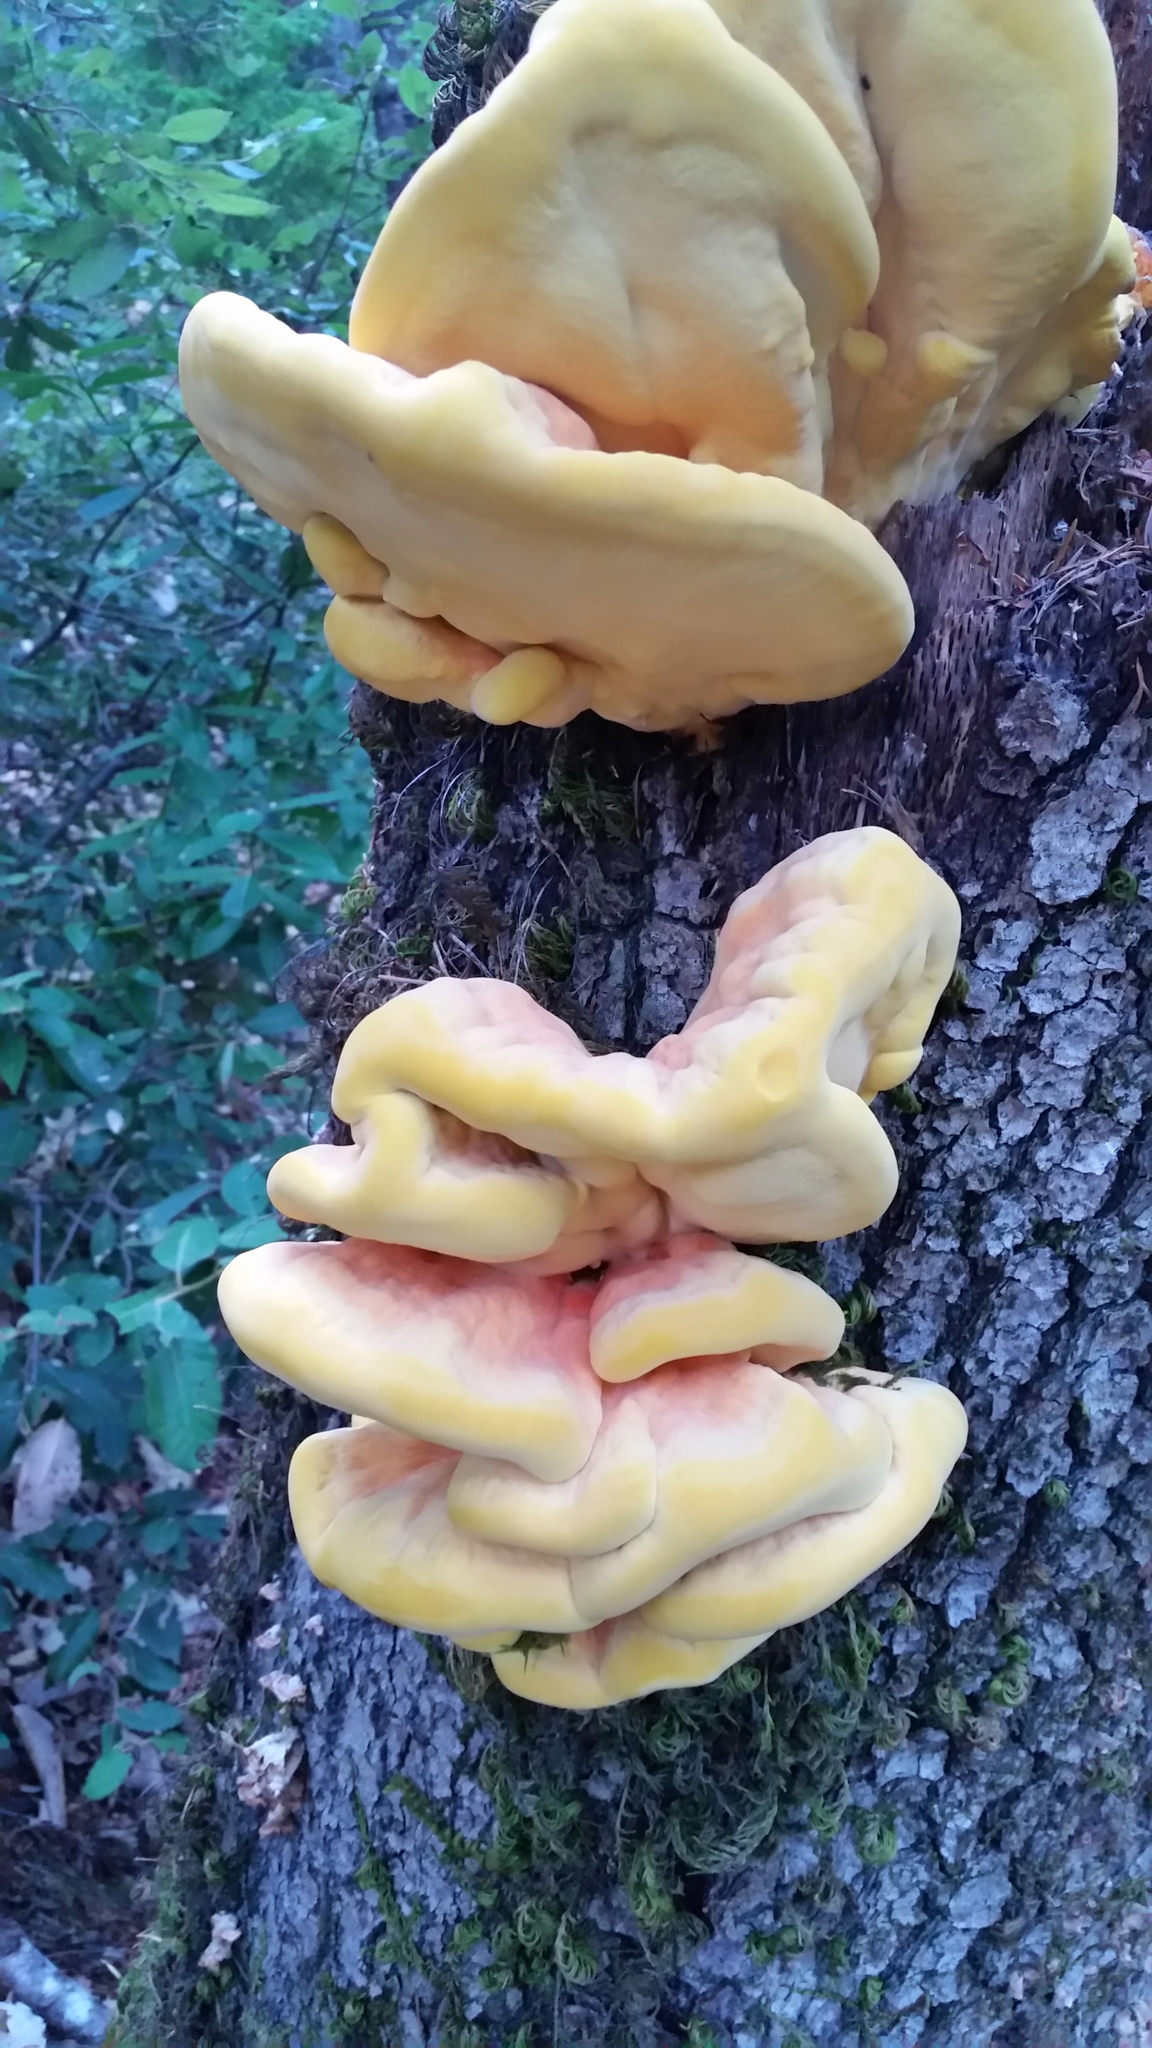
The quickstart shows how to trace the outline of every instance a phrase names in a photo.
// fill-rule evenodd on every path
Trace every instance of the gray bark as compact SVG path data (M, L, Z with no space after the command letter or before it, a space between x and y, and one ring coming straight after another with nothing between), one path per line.
M911 653L889 678L838 704L744 713L711 752L586 721L564 736L498 733L434 710L407 714L358 689L352 725L376 761L380 800L359 919L303 977L326 1072L349 1025L412 975L490 971L531 977L594 1044L642 1049L682 1023L707 976L710 936L734 895L801 843L859 821L895 828L944 873L965 905L964 963L912 1087L880 1109L902 1160L901 1196L879 1227L824 1251L829 1284L859 1311L854 1337L867 1362L945 1377L968 1406L973 1434L942 1514L918 1542L834 1614L784 1634L717 1686L583 1717L527 1707L486 1682L483 1662L387 1629L316 1586L289 1548L275 1608L253 1597L281 1555L283 1459L312 1416L273 1394L227 1576L229 1632L209 1701L203 1762L170 1854L178 1903L151 1987L150 2035L129 2002L122 2043L325 2045L719 2043L728 2048L1111 2048L1152 2042L1152 1847L1148 1846L1152 1411L1152 1138L1147 1129L1152 898L1152 557L1143 541L1152 481L1152 334L1139 333L1110 403L1075 433L1044 423L1025 437L997 494L896 515L884 536L912 585L920 627ZM258 1678L272 1667L301 1674L308 1789L286 1832L257 1836L258 1816L235 1799L236 1743L274 1724ZM1110 23L1124 71L1127 217L1148 220L1152 25L1137 0L1115 0ZM228 1908L244 1927L231 1969L195 1976L210 1912ZM273 1617L285 1626L275 1652L250 1647Z

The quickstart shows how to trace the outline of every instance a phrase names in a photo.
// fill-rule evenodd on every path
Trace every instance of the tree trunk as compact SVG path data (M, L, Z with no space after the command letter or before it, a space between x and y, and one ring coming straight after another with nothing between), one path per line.
M915 1082L880 1106L903 1167L899 1200L877 1229L824 1248L829 1287L851 1304L866 1361L945 1377L968 1406L972 1439L942 1513L913 1547L832 1613L781 1635L715 1685L586 1716L533 1708L503 1693L484 1660L387 1628L316 1586L290 1546L284 1518L284 1461L314 1413L271 1389L221 1590L226 1624L199 1761L174 1826L155 1936L126 1999L117 2040L132 2048L284 2048L716 2043L718 2048L1108 2048L1152 2042L1152 1850L1148 1843L1152 1410L1149 1378L1152 1143L1140 1123L1152 1085L1147 982L1152 959L1151 656L1152 335L1135 334L1109 405L1074 432L1043 422L1022 440L996 493L895 514L883 536L910 581L920 625L912 651L889 678L839 703L743 713L711 752L584 718L562 735L499 731L433 708L410 712L358 687L351 724L376 766L379 800L372 848L343 933L300 972L326 1076L350 1024L414 977L490 972L527 981L596 1045L642 1050L682 1024L707 975L710 935L735 895L804 841L861 821L896 829L946 875L966 909L962 962ZM236 1746L278 1719L258 1681L273 1668L304 1678L302 1804L270 1833L236 1796ZM1152 192L1152 19L1141 0L1111 0L1126 119L1121 206L1146 224ZM231 1966L197 1971L212 1912L242 1925ZM277 1621L282 1647L253 1645ZM279 1570L280 1600L256 1597Z

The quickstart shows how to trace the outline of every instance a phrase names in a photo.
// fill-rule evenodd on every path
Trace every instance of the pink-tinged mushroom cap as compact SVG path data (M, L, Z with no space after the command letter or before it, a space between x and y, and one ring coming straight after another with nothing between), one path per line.
M242 298L217 292L195 306L181 335L180 370L184 404L207 449L275 519L305 535L332 573L339 597L327 624L333 651L379 688L418 700L438 694L495 722L563 723L585 707L640 729L691 728L752 702L806 701L851 691L892 665L912 635L912 604L896 566L863 526L813 494L782 480L653 452L606 453L592 445L589 429L554 397L473 360L419 378L324 334L298 335Z
M456 1456L370 1422L357 1428L327 1432L306 1438L293 1455L289 1477L289 1504L300 1549L314 1574L375 1615L402 1626L449 1635L502 1628L560 1633L581 1627L565 1559L473 1541L453 1525L446 1510L446 1483Z
M319 1401L446 1446L514 1458L543 1479L563 1479L582 1469L591 1451L601 1417L601 1386L588 1358L588 1307L591 1288L349 1239L341 1243L273 1243L240 1255L221 1273L219 1303L230 1333L252 1361Z
M705 1685L759 1646L765 1637L754 1635L723 1642L716 1640L693 1642L661 1634L640 1615L633 1614L604 1623L596 1629L571 1635L549 1648L509 1648L490 1638L466 1645L487 1650L504 1688L538 1703L575 1710L594 1710L659 1691Z
M270 1197L286 1214L384 1240L403 1234L413 1210L408 1162L393 1182L387 1149L376 1140L397 1102L415 1097L523 1149L527 1175L567 1175L614 1227L639 1193L618 1180L622 1162L669 1196L680 1220L744 1242L828 1238L874 1223L896 1192L896 1165L888 1140L866 1105L875 1093L909 1078L921 1056L923 1035L952 971L959 934L959 909L948 887L897 837L877 828L830 835L791 856L736 902L720 936L712 979L682 1032L640 1059L625 1054L589 1055L570 1028L513 985L487 980L435 981L393 999L356 1027L340 1057L332 1107L352 1128L354 1147L313 1146L284 1156L269 1179ZM523 1258L536 1256L553 1212L541 1204L538 1231L520 1225L493 1180L491 1212L481 1233L446 1202L440 1247L471 1258L494 1255L482 1245L499 1238L507 1258L522 1226ZM558 1185L549 1197L564 1214L551 1242L558 1248L573 1216Z
M871 1503L884 1486L893 1451L884 1421L849 1395L785 1378L749 1362L718 1361L662 1368L631 1389L612 1390L593 1454L577 1478L558 1485L534 1479L514 1464L447 1453L373 1422L308 1438L294 1457L289 1495L298 1541L317 1577L394 1623L453 1635L507 1629L579 1632L649 1601L702 1560L769 1531Z
M670 1360L749 1351L762 1363L784 1372L800 1363L832 1357L843 1338L844 1314L824 1291L802 1275L744 1253L714 1237L702 1234L669 1238L629 1262L615 1266L599 1283L591 1306L590 1349L594 1369L606 1382L630 1382Z
M748 1361L718 1358L661 1368L630 1387L609 1390L598 1440L586 1467L560 1490L536 1480L510 1463L462 1458L449 1486L448 1504L452 1522L474 1537L568 1556L573 1593L587 1625L637 1607L701 1560L768 1531L814 1515L867 1505L878 1493L887 1475L892 1453L888 1432L877 1416L835 1389L780 1375ZM647 1522L637 1528L642 1500L641 1473L651 1472L652 1495ZM623 1535L625 1494L632 1535ZM625 1468L636 1477L617 1493Z
M693 1639L710 1639L746 1630L771 1632L804 1619L831 1604L903 1548L931 1517L948 1474L961 1454L967 1438L967 1420L961 1404L949 1390L928 1381L904 1380L891 1385L878 1376L866 1375L871 1384L853 1386L853 1398L882 1418L891 1438L892 1460L887 1479L872 1502L854 1511L817 1517L729 1551L698 1567L644 1609L651 1626Z

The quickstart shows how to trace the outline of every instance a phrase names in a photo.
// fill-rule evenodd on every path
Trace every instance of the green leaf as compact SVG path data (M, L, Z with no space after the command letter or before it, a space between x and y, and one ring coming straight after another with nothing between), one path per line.
M107 1257L119 1237L117 1221L111 1210L105 1210L97 1219L89 1235L89 1251L93 1261L98 1262Z
M249 1020L249 1028L267 1038L275 1040L283 1039L293 1032L305 1032L307 1027L304 1019L293 1003L278 1003L261 1009Z
M105 1799L114 1794L124 1782L131 1768L132 1754L119 1746L108 1750L96 1759L89 1771L81 1788L82 1796L93 1801Z
M46 1667L46 1676L50 1684L61 1684L70 1677L95 1643L100 1633L101 1617L99 1610L89 1610L72 1619L65 1627L65 1641L50 1657Z
M21 1330L34 1334L53 1336L63 1335L72 1329L95 1326L97 1319L90 1309L70 1303L54 1311L39 1308L30 1310L21 1317L17 1326Z
M65 1596L69 1590L69 1582L63 1573L54 1565L20 1541L0 1545L0 1576L17 1589L37 1599L57 1600Z
M209 1184L203 1180L198 1180L174 1192L140 1212L137 1221L139 1235L145 1243L154 1244L170 1223L209 1192Z
M266 1211L266 1173L252 1161L238 1161L223 1176L220 1186L220 1194L227 1206L240 1217L249 1219Z
M0 453L0 497L12 496L25 480L25 473L14 459L6 454Z
M220 898L219 909L222 919L240 921L259 899L260 887L258 877L249 871L237 877Z
M169 242L174 254L184 268L199 269L207 265L219 251L219 238L214 230L196 224L184 214L176 218L169 232Z
M198 1216L175 1222L152 1247L152 1256L164 1269L181 1275L213 1255L219 1242L219 1227L212 1217Z
M28 1011L28 1025L52 1050L67 1073L89 1094L107 1093L120 1084L131 1065L114 1057L114 1049L101 1037L51 1008L38 1003ZM36 991L37 997L51 994L55 991Z
M142 1547L149 1556L158 1557L165 1555L180 1546L184 1533L182 1524L175 1517L162 1517L147 1523L141 1535Z
M188 948L189 961L201 960L209 957L234 938L239 927L236 921L219 919L214 917L206 927L202 928Z
M13 1095L18 1091L26 1066L28 1054L27 1040L22 1032L12 1026L0 1027L0 1079Z
M204 1333L199 1323L167 1289L169 1282L158 1287L108 1304L108 1313L115 1319L122 1334L127 1335L150 1329L156 1332L164 1344L170 1344L182 1339L195 1342L203 1339Z
M232 119L231 111L217 106L205 106L176 115L168 120L162 131L167 139L179 145L201 145L215 140Z
M17 1104L0 1105L0 1173L12 1174L25 1165L35 1151L40 1138L40 1132L34 1119Z
M194 1472L201 1452L213 1443L221 1412L221 1379L212 1345L206 1342L173 1346L146 1360L143 1367L145 1428L167 1459L181 1471Z
M3 108L0 125L6 128L14 146L24 157L33 170L53 184L70 184L74 182L70 166L55 145L43 121L11 106Z
M423 119L429 116L437 87L416 64L408 63L401 67L395 78L396 89L403 105L417 118Z
M266 216L274 210L271 204L242 191L223 179L219 184L197 184L191 193L196 205L225 216L255 218Z
M230 1226L221 1233L220 1244L222 1248L235 1252L251 1250L262 1245L283 1240L285 1235L274 1216L265 1214L257 1217L250 1217Z
M88 500L77 509L75 516L80 525L89 525L108 517L129 505L140 495L142 487L140 481L107 490Z
M29 239L35 253L41 260L60 261L72 261L90 247L106 238L108 231L108 220L99 214L84 214L59 221Z
M79 256L70 266L64 288L68 296L84 300L98 297L119 282L131 265L139 247L138 237L131 230L121 229L114 232Z
M129 1675L143 1690L159 1693L170 1693L179 1684L180 1674L175 1666L131 1637L121 1638L120 1647Z
M122 1724L134 1732L148 1734L164 1733L182 1728L184 1721L184 1711L180 1707L153 1699L145 1701L135 1706L121 1707L118 1711L118 1717Z
M187 1754L189 1747L188 1737L182 1732L176 1731L169 1733L161 1733L152 1738L154 1748L160 1753Z

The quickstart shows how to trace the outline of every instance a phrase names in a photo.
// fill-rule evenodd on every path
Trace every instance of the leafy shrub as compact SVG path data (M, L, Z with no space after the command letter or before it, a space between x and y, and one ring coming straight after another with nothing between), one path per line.
M371 775L344 733L343 681L323 652L320 592L300 545L271 526L202 452L179 408L175 345L186 308L208 288L243 290L293 323L341 331L355 279L393 192L426 150L429 89L415 60L430 27L393 8L314 0L101 0L80 12L35 0L0 19L0 346L2 716L0 874L6 907L0 959L0 1473L31 1428L62 1414L81 1435L85 1499L47 1532L0 1543L0 1628L18 1622L59 1683L75 1683L114 1642L123 1695L174 1688L181 1646L168 1592L195 1545L222 1526L203 1490L176 1483L210 1459L226 1396L229 1356L213 1310L220 1263L270 1234L262 1178L277 1153L306 1140L313 1103L300 1018L276 987L292 951L315 941L359 862L366 835ZM93 1797L114 1791L128 1766L110 1719L84 1789ZM115 1524L114 1573L67 1570L70 1545L104 1545ZM175 1733L148 1702L115 1721L163 1746ZM144 1492L140 1437L177 1471Z

